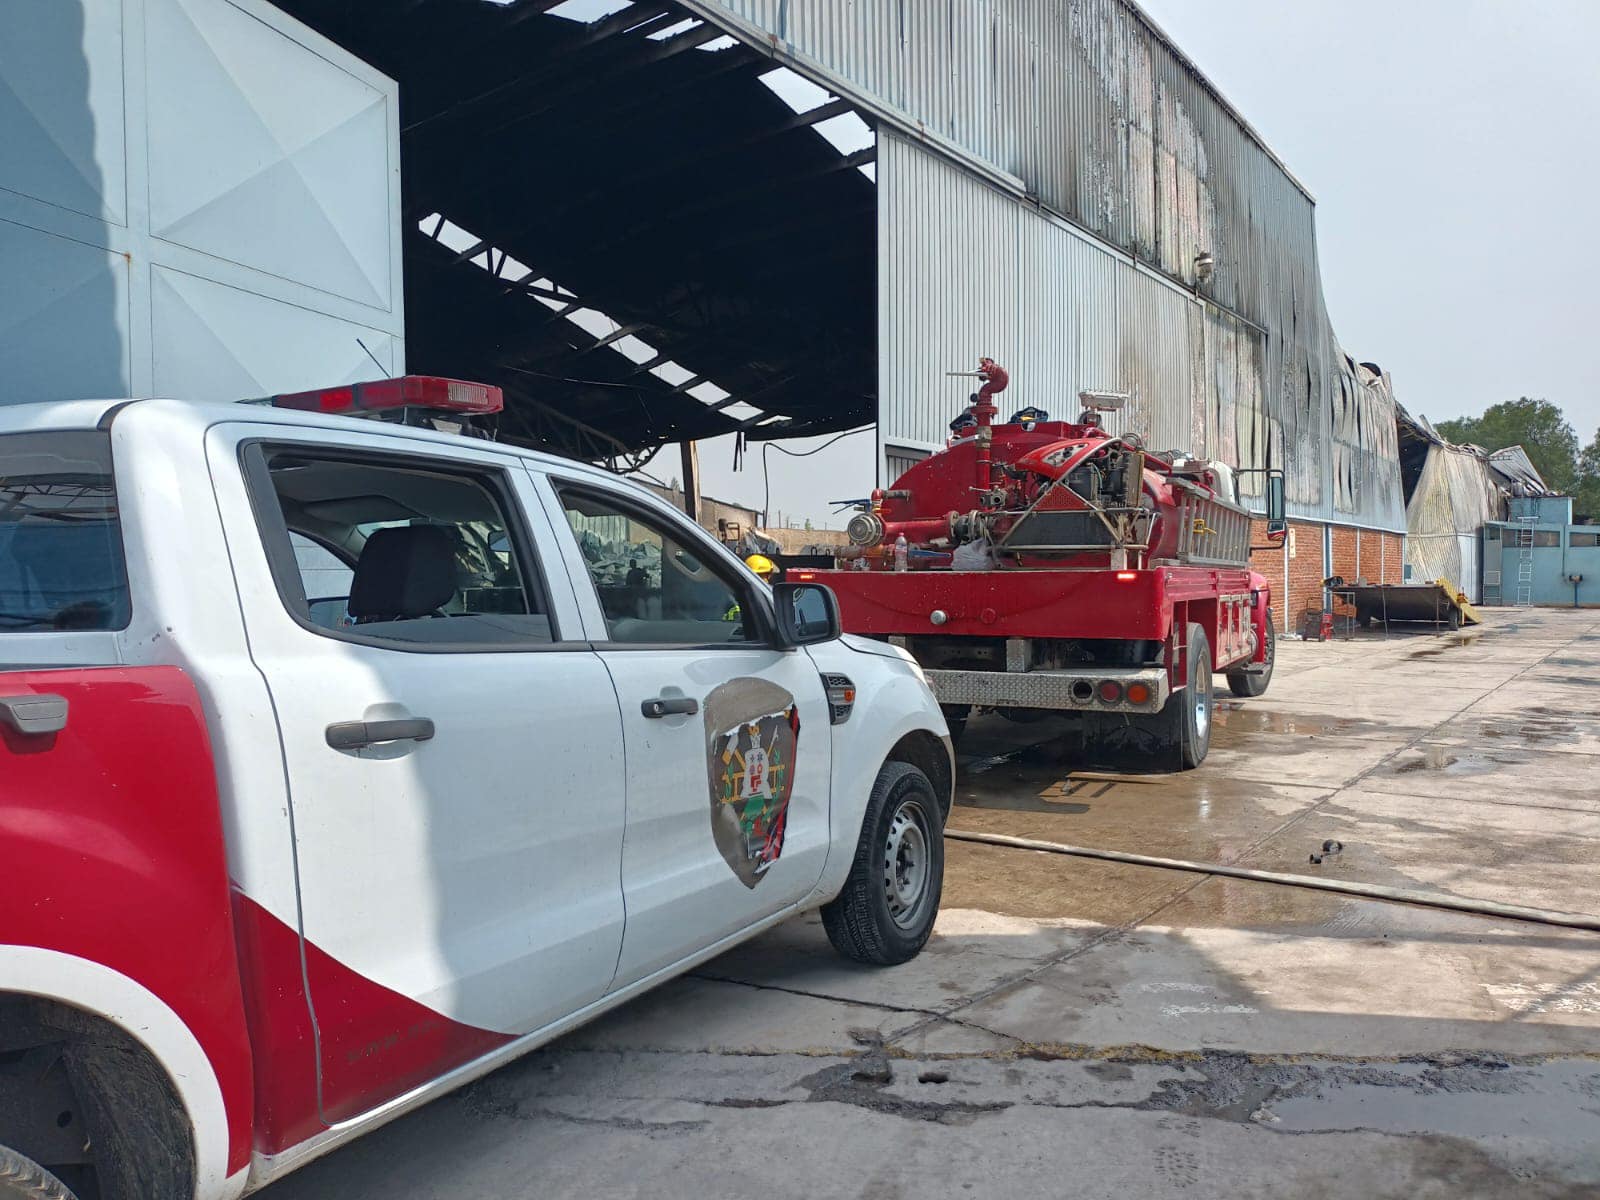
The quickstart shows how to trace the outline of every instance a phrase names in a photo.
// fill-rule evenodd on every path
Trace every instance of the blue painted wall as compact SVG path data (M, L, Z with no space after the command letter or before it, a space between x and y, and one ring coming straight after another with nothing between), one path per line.
M1514 604L1519 602L1519 585L1529 587L1528 603L1541 606L1571 606L1574 602L1574 585L1568 577L1575 574L1584 577L1576 586L1576 602L1581 606L1600 606L1600 525L1581 526L1540 522L1530 526L1515 522L1487 523L1484 530L1484 559L1486 566L1498 562L1500 569L1498 588L1485 577L1485 604ZM1521 540L1531 533L1532 542L1525 559ZM1530 580L1522 581L1524 561L1531 565ZM1513 501L1514 505L1536 503L1532 501ZM1560 498L1570 507L1570 500Z

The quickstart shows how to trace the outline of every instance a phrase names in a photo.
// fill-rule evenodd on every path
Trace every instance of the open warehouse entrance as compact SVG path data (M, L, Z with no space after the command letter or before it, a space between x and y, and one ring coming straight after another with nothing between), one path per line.
M707 461L720 470L735 436L815 443L875 423L876 433L841 443L859 461L789 460L797 488L768 502L754 469L725 495L766 511L860 495L941 447L967 389L946 375L987 353L1012 372L1007 405L1070 413L1083 389L1125 393L1121 430L1243 469L1247 493L1263 467L1286 470L1289 515L1305 525L1307 586L1337 570L1323 525L1375 534L1396 552L1405 525L1390 384L1338 345L1321 294L1312 197L1174 45L1126 0L977 0L956 4L863 0L124 0L118 5L35 1L0 8L1 70L21 103L2 107L0 255L27 284L0 296L0 358L18 396L157 395L218 402L414 371L487 379L507 389L506 439L629 469L676 441L719 439Z
M830 432L862 425L875 417L875 138L852 107L668 0L527 0L506 4L452 0L283 0L282 8L399 82L407 369L495 382L508 396L502 438L625 467L641 465L664 445L742 431L752 440Z

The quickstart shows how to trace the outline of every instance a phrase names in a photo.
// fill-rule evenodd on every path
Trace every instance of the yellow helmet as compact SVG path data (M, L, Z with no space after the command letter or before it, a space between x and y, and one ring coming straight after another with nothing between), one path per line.
M745 565L754 573L764 580L770 579L776 570L776 566L767 556L760 554L751 554L745 560Z

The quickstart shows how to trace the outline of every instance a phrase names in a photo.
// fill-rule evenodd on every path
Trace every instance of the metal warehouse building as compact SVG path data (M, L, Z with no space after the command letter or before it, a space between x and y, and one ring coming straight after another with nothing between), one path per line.
M945 376L987 353L1010 368L1013 402L1066 412L1085 388L1129 393L1122 428L1245 467L1284 467L1296 526L1291 553L1262 565L1291 587L1282 618L1319 598L1322 575L1399 579L1405 519L1389 380L1341 351L1322 302L1311 195L1166 36L1125 0L308 0L11 0L0 16L0 214L0 362L13 398L93 394L256 395L405 370L492 379L509 392L502 436L626 467L675 442L737 431L756 441L877 424L881 476L940 446L964 390Z

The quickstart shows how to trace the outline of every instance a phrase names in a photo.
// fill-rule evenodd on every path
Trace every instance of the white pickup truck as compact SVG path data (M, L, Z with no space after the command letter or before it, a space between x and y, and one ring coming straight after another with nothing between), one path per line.
M282 399L288 407L136 400L0 407L0 915L0 1199L158 1200L239 1196L797 913L819 907L834 946L863 963L896 964L921 950L938 910L953 767L946 727L915 662L889 645L841 637L832 593L814 584L763 585L708 535L641 489L584 465L402 422L314 414L415 403L461 415L495 408L494 388L413 378Z

